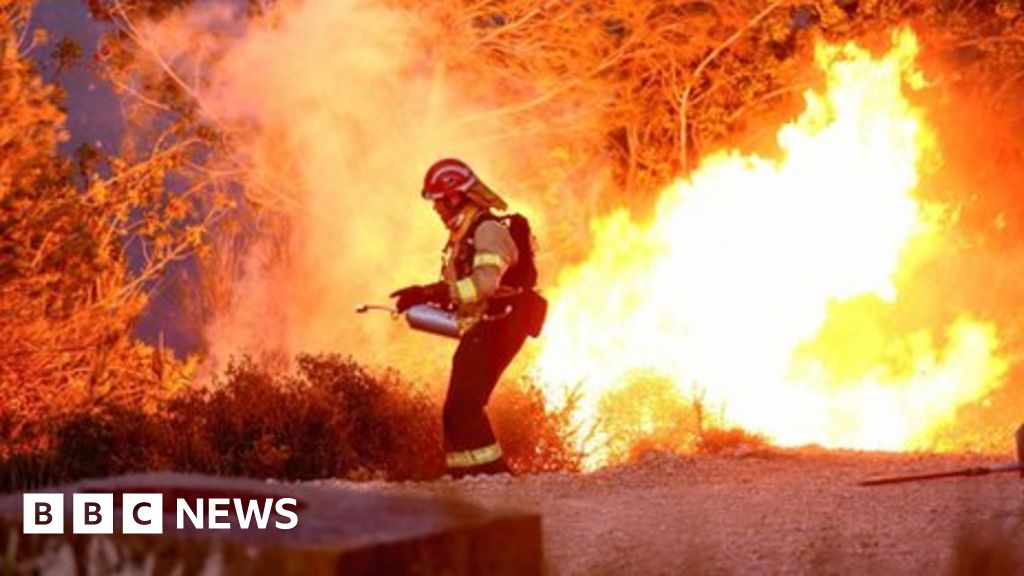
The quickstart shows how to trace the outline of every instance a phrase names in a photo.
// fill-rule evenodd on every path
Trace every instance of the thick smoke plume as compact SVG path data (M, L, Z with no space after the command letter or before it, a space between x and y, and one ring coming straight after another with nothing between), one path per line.
M245 247L226 309L218 310L206 333L213 368L235 353L275 353L287 358L298 352L330 350L353 354L363 361L419 375L435 375L446 365L450 346L436 338L411 334L384 314L359 317L352 310L362 302L384 303L389 292L406 284L434 281L446 235L429 205L418 197L423 173L432 161L448 155L463 158L518 211L528 213L543 237L542 190L536 189L536 178L519 178L522 170L539 170L549 152L535 135L507 137L511 127L482 112L500 107L502 95L475 87L472 99L463 96L466 80L448 72L443 55L425 44L420 23L408 12L356 0L311 0L299 3L280 3L265 16L254 16L232 3L202 3L151 25L144 35L196 85L203 113L234 137L234 146L248 168L246 195L273 217L273 234L261 229L258 242ZM586 216L577 219L583 229Z

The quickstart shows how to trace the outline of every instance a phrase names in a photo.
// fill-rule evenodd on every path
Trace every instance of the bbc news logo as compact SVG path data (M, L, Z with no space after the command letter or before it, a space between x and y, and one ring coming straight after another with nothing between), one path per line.
M204 530L230 529L233 525L231 519L233 515L239 528L264 530L271 527L282 530L294 529L298 525L297 502L294 498L199 498L192 501L181 497L175 500L176 529L183 530L187 527ZM72 534L113 534L116 515L120 517L121 534L162 534L164 529L164 495L160 493L125 493L121 495L121 513L118 515L113 493L74 493L72 497ZM24 493L23 498L23 534L63 534L65 529L65 495L61 493Z

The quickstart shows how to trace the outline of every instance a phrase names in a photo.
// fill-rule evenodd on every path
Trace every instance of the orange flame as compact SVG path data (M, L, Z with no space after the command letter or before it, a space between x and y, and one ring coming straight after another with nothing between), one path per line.
M623 210L592 223L594 249L585 263L562 272L552 293L552 310L534 368L551 405L563 403L568 392L579 386L578 440L592 467L623 457L607 447L618 411L642 400L622 393L638 377L669 381L675 400L700 390L704 400L720 410L723 423L763 434L776 444L906 450L927 446L929 434L952 420L958 407L981 398L999 384L1006 371L994 327L964 315L951 324L896 335L868 315L873 308L900 306L900 276L943 245L943 208L915 198L921 165L937 151L922 114L904 94L925 84L914 64L918 44L911 30L895 31L891 50L879 59L854 44L818 46L815 60L826 77L826 92L807 91L805 112L779 130L780 161L728 151L705 159L698 171L661 192L652 221L638 224ZM643 422L638 434L671 429L673 423Z

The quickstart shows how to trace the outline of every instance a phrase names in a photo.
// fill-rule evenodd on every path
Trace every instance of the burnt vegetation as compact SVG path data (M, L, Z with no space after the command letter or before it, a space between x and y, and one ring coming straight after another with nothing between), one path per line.
M59 40L45 66L37 64L47 38L30 28L31 1L0 0L0 394L0 481L6 490L138 470L174 470L293 479L329 477L406 479L429 478L439 473L439 399L392 374L371 372L352 359L332 355L299 357L292 371L271 369L244 358L210 382L197 377L197 358L182 359L134 331L158 284L187 262L203 273L201 309L217 308L238 239L253 221L279 226L272 216L278 190L248 179L245 161L232 155L231 142L245 132L204 121L195 88L139 46L137 22L164 16L189 1L89 1L91 11L112 26L97 55L87 54L125 102L127 130L123 147L116 155L85 147L72 154L59 154L57 145L66 138L59 73L81 56L79 47ZM893 25L909 23L919 31L928 59L954 65L939 84L944 93L957 95L1000 121L984 158L961 154L986 179L1008 160L1020 163L1020 70L1024 69L1024 20L1018 2L851 0L814 2L605 0L586 2L499 0L425 3L389 0L426 22L422 40L436 46L457 75L472 76L483 100L501 92L495 113L517 130L530 131L558 153L542 160L541 178L558 181L597 158L611 158L618 192L597 204L629 203L641 207L670 179L691 169L702 154L729 144L752 150L771 146L764 131L800 107L800 92L817 81L807 65L815 38L885 42ZM579 470L581 456L571 447L571 410L551 415L535 385L500 386L491 414L516 471ZM985 200L956 201L965 223L974 226L959 257L968 260L983 246L1008 245L1024 209L1000 183ZM677 407L680 426L664 432L678 441L651 440L616 448L628 458L649 450L720 451L759 440L707 428L697 405ZM1018 294L1000 283L998 302L1011 303ZM997 214L1007 215L1010 230L985 225ZM1020 391L999 392L1007 405L1020 405ZM251 13L258 18L272 3L252 2ZM1013 328L1007 346L1018 344L1020 329Z

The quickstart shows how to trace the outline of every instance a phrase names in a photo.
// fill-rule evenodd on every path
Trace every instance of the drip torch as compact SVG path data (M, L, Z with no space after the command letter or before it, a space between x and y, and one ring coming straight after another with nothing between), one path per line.
M412 329L442 336L458 339L460 335L460 330L455 315L451 312L426 304L415 305L406 310L404 314L399 314L397 310L388 306L372 304L364 304L356 307L355 312L361 314L373 310L389 312L393 318L404 315L406 322Z

